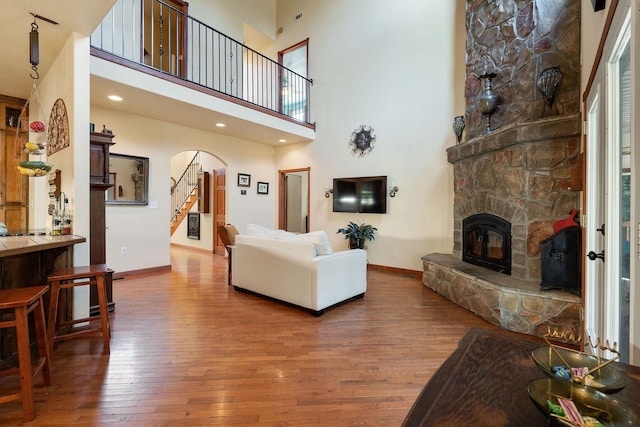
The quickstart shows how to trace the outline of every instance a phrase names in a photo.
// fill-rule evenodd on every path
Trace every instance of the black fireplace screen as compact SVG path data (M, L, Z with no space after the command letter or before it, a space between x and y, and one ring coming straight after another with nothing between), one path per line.
M463 261L488 268L509 275L511 274L511 224L507 221L497 216L490 214L475 214L463 220L463 232L462 237L463 249L462 254Z

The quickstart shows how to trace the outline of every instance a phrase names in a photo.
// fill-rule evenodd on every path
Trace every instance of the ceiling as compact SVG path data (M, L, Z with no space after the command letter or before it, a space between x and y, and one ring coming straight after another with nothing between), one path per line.
M29 61L29 34L34 19L38 25L39 39L39 64L37 68L40 76L44 76L70 36L74 31L89 37L116 0L57 0L53 1L31 0L21 0L3 3L0 18L0 37L11 42L3 44L0 56L0 94L21 98L28 98L34 82L30 75L34 74ZM91 105L144 116L154 119L221 134L254 141L274 146L312 140L302 135L308 135L308 129L301 133L282 131L290 127L290 123L282 120L285 125L280 129L262 125L236 117L181 102L103 78L91 75ZM115 103L106 98L111 94L117 94L123 98L122 102ZM35 18L32 13L57 22L58 26ZM215 126L220 122L227 124L223 129ZM101 129L101 124L96 124L96 129Z
M8 42L3 43L0 53L0 94L23 98L29 97L33 81L29 76L32 71L29 61L29 35L34 18L31 12L59 23L54 25L43 20L37 19L39 38L39 60L38 71L41 76L45 74L73 31L88 36L89 36L111 7L115 0L85 0L81 1L73 0L57 0L53 1L31 0L22 0L18 1L3 2L0 18L0 38Z

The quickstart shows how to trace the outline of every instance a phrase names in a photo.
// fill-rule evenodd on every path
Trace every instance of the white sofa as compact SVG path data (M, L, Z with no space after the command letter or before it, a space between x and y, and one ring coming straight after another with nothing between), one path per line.
M366 290L366 274L367 268L366 251L358 249L333 252L324 232L315 232L298 235L277 230L271 230L256 226L247 227L249 234L240 234L236 236L232 262L232 284L236 290L246 290L305 308L315 315L320 315L329 307L353 298L362 298Z

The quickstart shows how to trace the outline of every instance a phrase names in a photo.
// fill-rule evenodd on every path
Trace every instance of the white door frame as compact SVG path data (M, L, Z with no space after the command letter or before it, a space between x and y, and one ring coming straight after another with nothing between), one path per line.
M608 33L595 78L588 86L584 104L586 125L586 174L585 209L586 217L583 222L585 229L585 248L587 252L605 250L605 265L598 265L599 260L590 261L585 258L585 333L594 328L599 335L608 338L618 336L619 319L616 315L620 306L618 296L620 277L620 249L617 245L620 239L619 220L611 221L620 216L620 209L619 194L620 147L617 108L609 103L610 93L617 91L615 60L618 46L622 37L636 41L640 35L638 28L640 18L640 0L620 0ZM640 110L640 49L637 43L631 43L631 207L631 257L630 274L631 284L630 303L629 362L640 366L640 247L638 242L640 233L640 180L639 176L640 158L637 153L640 149L640 123L638 119ZM606 238L601 240L596 231L600 226L599 208L604 209L603 216L609 218L610 226L606 228ZM603 178L608 183L605 189L599 185ZM625 34L625 27L630 31Z

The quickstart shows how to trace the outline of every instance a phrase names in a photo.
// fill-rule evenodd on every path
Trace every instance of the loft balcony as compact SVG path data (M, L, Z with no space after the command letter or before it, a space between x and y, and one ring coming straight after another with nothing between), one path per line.
M244 138L272 145L281 145L283 139L288 143L314 140L315 126L311 120L309 98L312 81L229 37L185 13L186 5L180 10L181 1L164 2L159 0L118 0L91 36L91 104L113 109L106 96L115 92L126 95L128 112L182 125ZM227 123L227 127L221 129L214 126L219 122Z

